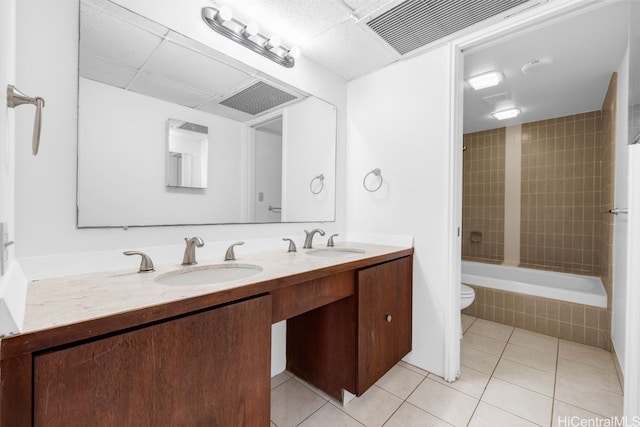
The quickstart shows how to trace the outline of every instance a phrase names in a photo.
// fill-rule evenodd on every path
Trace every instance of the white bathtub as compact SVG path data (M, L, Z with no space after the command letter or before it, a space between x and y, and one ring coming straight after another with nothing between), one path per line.
M461 279L462 283L506 291L553 299L603 308L607 308L607 295L599 277L587 276L507 266L466 261L462 261L462 272Z

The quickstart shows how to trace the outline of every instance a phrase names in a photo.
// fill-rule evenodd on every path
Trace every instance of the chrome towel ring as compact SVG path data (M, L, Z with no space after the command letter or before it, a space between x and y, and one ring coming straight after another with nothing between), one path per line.
M323 191L324 185L324 179L325 179L323 174L319 174L321 175L316 176L311 180L310 185L310 191L314 194L318 194ZM315 181L319 181L319 189L316 191L314 191L314 183ZM317 188L318 184L316 184Z
M40 140L42 116L42 110L45 104L44 98L38 97L29 97L20 91L12 85L7 85L7 107L12 108L25 104L32 104L36 106L36 111L34 123L32 145L32 152L34 156L38 154Z
M363 187L369 192L374 192L378 191L381 187L383 183L383 178L381 174L381 170L379 168L375 168L369 172L364 176L363 183ZM378 177L378 183L375 187L371 186L371 187L367 185L367 181L368 177L372 174L377 177Z

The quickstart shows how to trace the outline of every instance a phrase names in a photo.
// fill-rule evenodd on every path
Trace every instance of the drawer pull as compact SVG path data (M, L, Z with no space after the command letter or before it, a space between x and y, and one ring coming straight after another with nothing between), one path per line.
M392 320L392 317L389 313L386 317L386 321L389 322L393 321Z

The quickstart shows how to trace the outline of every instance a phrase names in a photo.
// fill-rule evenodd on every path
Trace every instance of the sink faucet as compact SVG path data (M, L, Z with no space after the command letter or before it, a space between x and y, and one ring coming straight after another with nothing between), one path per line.
M154 266L152 261L150 257L144 253L137 251L126 251L122 253L128 256L137 255L141 255L141 260L139 269L138 273L153 272L154 270Z
M306 235L303 247L305 249L311 249L312 247L312 241L315 234L315 233L319 233L322 236L326 235L324 231L320 229L314 229L310 231L304 230Z
M197 237L187 238L185 237L186 246L184 254L183 259L182 265L190 265L197 264L195 253L195 247L200 247L204 246L204 242L201 238L196 236Z
M232 261L236 259L235 257L234 248L235 246L244 244L244 241L239 241L230 245L225 254L224 262L225 261Z

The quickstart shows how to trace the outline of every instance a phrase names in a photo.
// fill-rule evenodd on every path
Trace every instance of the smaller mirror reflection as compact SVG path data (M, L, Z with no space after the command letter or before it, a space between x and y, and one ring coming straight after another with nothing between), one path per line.
M208 126L201 125L177 119L167 119L167 155L166 178L168 187L199 188L207 188L208 172Z

